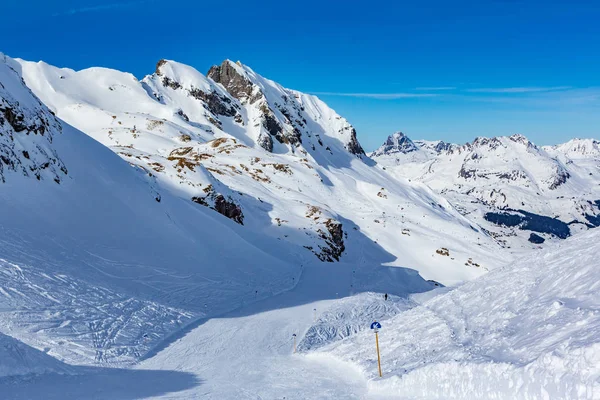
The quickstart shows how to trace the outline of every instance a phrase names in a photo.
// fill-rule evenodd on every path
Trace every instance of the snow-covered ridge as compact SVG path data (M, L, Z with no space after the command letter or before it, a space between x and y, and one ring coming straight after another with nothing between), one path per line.
M257 300L292 286L301 267L285 260L294 249L265 234L258 238L209 208L225 213L231 212L229 199L216 191L227 189L215 180L211 190L200 191L206 198L206 207L179 197L170 190L158 191L156 179L140 166L128 163L112 151L54 115L28 88L21 77L22 67L13 60L3 57L0 66L0 103L10 119L3 112L0 134L0 152L4 179L0 184L0 323L0 331L28 345L74 364L130 364L192 319L229 310L250 299ZM133 76L95 69L84 73L111 79L117 77L125 82L135 82ZM38 64L48 75L62 81L75 72ZM56 106L72 101L69 93L56 94ZM211 182L213 176L200 165L196 171L201 178ZM85 94L69 92L81 101ZM140 153L128 146L132 158ZM7 365L0 358L0 370ZM17 166L13 171L6 160ZM38 83L48 82L42 75ZM181 163L174 155L173 164ZM81 122L89 116L84 111ZM227 292L227 302L220 299Z
M565 143L553 146L545 146L544 149L551 154L560 154L570 159L578 159L591 158L600 159L600 141L593 139L583 139L575 138Z

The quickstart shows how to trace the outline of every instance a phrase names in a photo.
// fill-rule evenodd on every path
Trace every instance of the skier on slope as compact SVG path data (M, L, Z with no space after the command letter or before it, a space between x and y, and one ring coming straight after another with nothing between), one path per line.
M385 293L384 298L385 301L387 301L388 297L388 295L389 294Z

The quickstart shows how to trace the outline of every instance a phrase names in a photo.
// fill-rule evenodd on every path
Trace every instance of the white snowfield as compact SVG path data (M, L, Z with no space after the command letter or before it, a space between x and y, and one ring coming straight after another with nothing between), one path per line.
M597 258L600 247L600 231L590 231L567 240L549 249L492 272L485 276L432 299L383 323L379 335L384 379L378 379L373 333L365 332L318 350L324 354L354 364L369 378L369 393L378 397L409 398L443 398L566 399L600 399L600 265Z
M494 397L597 398L598 278L594 265L595 233L574 237L519 264L497 269L514 257L468 215L463 215L425 184L391 174L364 155L352 126L317 98L282 87L240 64L226 61L205 76L188 66L161 59L154 73L139 81L130 74L101 68L75 71L0 56L0 399L314 399ZM373 336L367 329L374 318L380 320L384 379L376 378ZM429 280L453 285L481 277L454 290Z

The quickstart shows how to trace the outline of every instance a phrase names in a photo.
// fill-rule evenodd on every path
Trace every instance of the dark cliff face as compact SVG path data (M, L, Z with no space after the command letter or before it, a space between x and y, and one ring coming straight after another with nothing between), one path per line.
M332 219L328 219L325 223L326 232L320 231L321 238L324 239L328 247L320 246L320 253L316 253L317 257L322 261L332 262L341 260L340 258L345 250L343 225L341 223Z
M350 153L359 156L366 154L364 150L358 141L356 133L356 131L353 127L351 130L351 136L346 148Z
M207 93L197 88L191 88L189 91L189 95L197 100L201 100L205 102L207 108L216 116L222 115L232 117L239 113L234 105L233 105L231 100L227 97L220 95L214 91Z
M221 65L211 67L207 73L207 77L220 84L227 90L227 92L240 101L247 101L252 104L264 96L259 89L254 93L255 89L253 83L244 76L239 73L230 61L224 61Z
M211 67L206 76L211 79L216 83L220 83L231 96L237 99L243 104L256 104L262 115L262 125L270 136L261 134L258 139L258 145L269 152L273 151L273 137L281 143L295 145L301 142L299 135L290 134L286 134L284 128L275 116L261 89L257 86L241 73L237 69L230 61L224 61L221 65Z
M401 153L405 154L420 150L419 147L407 136L401 132L396 132L388 137L383 145L372 154L375 156L389 155Z
M26 86L17 72L4 63L0 63L0 67L4 70L0 78L0 183L6 182L8 172L12 171L27 177L35 177L38 181L48 177L58 183L67 175L68 170L52 146L53 135L61 133L62 128L55 116L40 102ZM30 104L23 104L12 96L17 94L7 91L6 86L12 87L16 91L22 91L20 99L28 99ZM5 82L1 80L11 80Z
M227 60L221 64L211 67L207 74L208 78L221 85L234 98L245 104L254 105L260 112L260 123L265 130L260 134L257 143L264 149L272 153L274 140L282 144L297 147L303 143L303 134L310 136L317 133L309 131L307 123L308 116L302 103L294 92L284 89L285 94L275 95L267 99L260 82L255 82L252 74L249 76L243 66L235 64ZM360 156L366 154L356 138L356 131L348 124L339 133L350 136L344 146L349 153Z
M191 199L194 202L210 208L216 211L222 215L243 226L244 215L241 208L232 198L223 196L222 194L215 192L214 188L210 185L204 189L205 196L196 196Z

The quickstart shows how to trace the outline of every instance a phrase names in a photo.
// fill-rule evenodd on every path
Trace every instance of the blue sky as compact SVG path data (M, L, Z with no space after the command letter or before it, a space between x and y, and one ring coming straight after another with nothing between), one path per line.
M152 72L157 59L166 58L190 64L203 72L226 58L242 61L259 73L290 88L316 94L356 126L361 143L369 150L375 148L392 132L400 130L415 138L465 142L477 136L524 134L539 144L553 144L574 137L600 138L600 0L457 0L453 1L427 0L408 2L295 1L97 0L4 0L2 7L4 32L0 50L11 56L78 69L94 66L103 66L131 72L140 77Z

